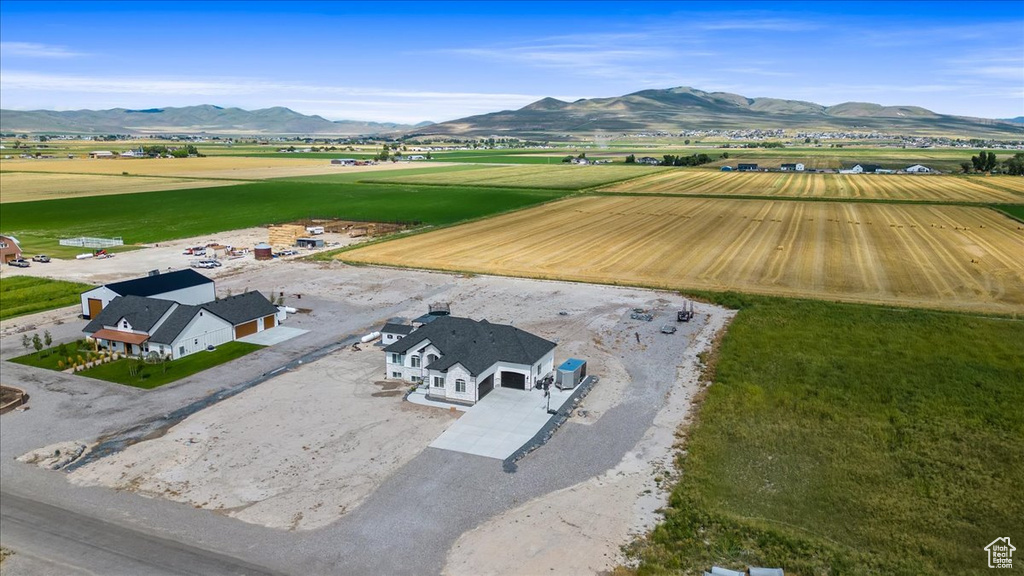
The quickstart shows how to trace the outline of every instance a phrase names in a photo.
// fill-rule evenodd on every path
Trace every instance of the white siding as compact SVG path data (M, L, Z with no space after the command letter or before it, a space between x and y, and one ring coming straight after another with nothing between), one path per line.
M197 313L176 338L171 345L174 359L204 350L209 346L216 346L233 340L233 328L231 324L212 314L201 310Z
M102 307L105 308L111 300L118 296L118 295L105 286L101 286L83 293L81 294L82 315L87 317L89 316L88 299L99 299L102 303Z

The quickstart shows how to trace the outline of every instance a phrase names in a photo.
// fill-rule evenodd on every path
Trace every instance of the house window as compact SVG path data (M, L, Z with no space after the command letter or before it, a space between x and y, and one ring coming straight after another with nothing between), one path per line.
M399 364L400 362L400 355L396 353L392 353L391 356L391 363L395 364Z
M411 356L411 366L415 368L421 367L420 366L420 358L418 355L415 355Z
M443 377L438 376L434 376L433 381L433 386L436 387L441 388L439 387L444 387L445 383L445 381Z
M462 379L456 379L455 384L455 388L456 392L464 393L466 390L466 381Z
M411 378L412 382L417 383L422 382L422 377L418 376L412 376Z
M400 378L402 377L402 373L398 371L393 371L392 373L392 377L395 378Z
M185 354L185 350L184 346L180 346L179 349L179 355L182 356Z

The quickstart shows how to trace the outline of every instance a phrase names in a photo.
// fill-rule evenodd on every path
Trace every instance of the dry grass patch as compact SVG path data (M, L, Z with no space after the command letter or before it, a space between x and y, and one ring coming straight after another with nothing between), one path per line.
M560 165L526 165L490 168L468 171L460 171L381 178L375 178L371 181L393 183L443 185L511 187L565 189L581 189L642 176L650 172L645 167L631 166L594 166Z
M145 177L75 174L12 172L2 172L0 176L0 203L45 200L83 196L90 196L199 188L228 185L234 183L215 180L189 179L162 177Z
M52 173L120 175L125 172L134 175L191 177L196 178L233 178L247 180L328 173L339 170L339 166L332 166L328 159L233 157L206 157L202 158L167 159L81 159L31 160L13 159L0 162L2 170Z
M812 198L943 201L993 203L1024 203L1024 179L1011 177L973 177L930 175L870 175L718 172L703 170L671 170L638 179L611 185L604 191L636 193L703 194L747 196L778 196Z
M611 197L575 198L490 219L346 252L340 258L356 262L659 287L728 290L855 301L1004 312L1024 312L1024 234L1019 223L993 210L970 207L675 198Z

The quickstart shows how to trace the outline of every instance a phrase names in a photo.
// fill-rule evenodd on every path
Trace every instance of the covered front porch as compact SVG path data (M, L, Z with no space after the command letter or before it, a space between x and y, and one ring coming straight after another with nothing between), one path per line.
M130 356L141 356L146 352L145 344L151 337L147 334L143 334L107 329L101 329L93 334L92 337L96 341L99 348L110 350L110 351Z

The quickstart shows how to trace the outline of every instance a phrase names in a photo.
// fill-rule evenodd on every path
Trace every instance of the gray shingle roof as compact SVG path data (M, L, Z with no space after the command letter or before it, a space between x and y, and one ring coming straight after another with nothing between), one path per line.
M173 343L175 339L201 309L201 306L179 305L151 336L150 341L157 343L169 344Z
M175 303L171 301L135 296L118 296L113 299L100 313L87 324L83 331L87 333L94 333L106 326L114 326L122 317L127 319L133 330L149 331L156 323Z
M554 348L556 344L512 326L450 316L439 316L436 320L417 329L408 336L384 348L385 352L405 353L417 347L427 339L442 352L442 357L426 367L432 370L446 370L457 363L463 365L475 376L499 361L529 365L534 363Z
M382 333L387 333L407 335L411 333L415 328L410 325L399 324L393 323L386 323L381 330Z
M203 308L235 325L243 323L278 312L277 308L264 296L259 291L252 291L210 302L202 305Z

